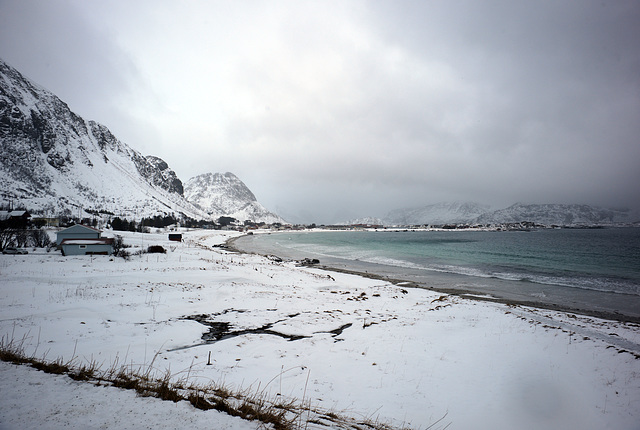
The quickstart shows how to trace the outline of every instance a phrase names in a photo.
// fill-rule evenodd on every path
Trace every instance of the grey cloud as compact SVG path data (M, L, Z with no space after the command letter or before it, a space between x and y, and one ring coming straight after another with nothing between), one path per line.
M109 33L108 29L95 24L75 2L69 1L22 0L0 2L0 55L30 78L44 86L70 105L71 109L86 118L107 124L117 136L124 140L129 136L139 136L137 132L129 133L134 127L140 127L135 119L126 114L126 106L144 87L134 63L116 44L114 34Z
M178 7L172 2L113 3L109 8L63 2L0 3L0 10L17 17L0 25L0 54L31 77L49 87L83 114L106 124L132 147L164 157L183 179L208 171L232 171L241 177L267 207L294 214L318 214L308 221L337 221L339 216L383 215L391 209L450 200L469 200L503 206L517 201L583 203L623 206L639 205L640 113L640 54L638 50L640 9L636 1L604 2L527 2L466 0L446 2L358 2L310 3L290 2L215 4L199 1Z

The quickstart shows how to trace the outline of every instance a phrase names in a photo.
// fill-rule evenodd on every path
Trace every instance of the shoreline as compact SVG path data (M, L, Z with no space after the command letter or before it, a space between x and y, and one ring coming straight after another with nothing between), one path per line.
M582 315L618 322L640 324L640 317L613 312L560 305L548 302L531 300L524 300L487 295L471 289L439 287L418 282L414 280L398 278L370 272L357 270L350 268L342 268L320 263L307 266L310 267L332 272L348 274L389 282L399 287L416 288L443 293L477 301L498 303L508 305L522 306ZM245 234L227 239L223 245L227 250L241 254L258 255L268 258L275 255L239 249L235 244L236 240L249 236ZM346 264L350 260L345 260Z
M0 256L3 276L0 298L4 311L0 333L28 357L45 357L97 371L126 366L125 376L138 369L146 376L190 386L219 386L284 405L299 398L319 411L320 415L302 413L299 427L324 428L398 429L431 427L512 429L563 428L569 427L635 429L640 412L628 406L640 402L640 325L528 307L509 306L454 292L452 296L402 281L403 276L378 277L370 273L353 274L337 260L323 260L324 266L337 265L341 270L298 264L305 255L283 252L284 261L245 251L241 253L223 244L242 233L196 230L185 232L183 243L171 242L163 230L150 234L123 232L124 242L137 251L152 243L165 247L166 254L132 254L131 258L69 256L42 251L20 256ZM48 426L86 429L86 411L95 409L100 413L89 416L94 424L116 429L130 422L177 428L185 421L189 426L254 430L265 426L257 421L246 421L214 410L197 411L190 399L171 403L110 387L95 388L88 383L1 362L2 389L10 393L0 405L1 424L14 428ZM239 249L267 254L278 249L245 239L235 242ZM348 426L331 425L324 417L328 412L350 420ZM201 390L197 396L214 406L215 398ZM449 278L434 276L434 286L446 287ZM42 400L35 410L29 401L35 396ZM371 271L370 266L355 264L355 268ZM430 284L428 276L418 279L423 284Z

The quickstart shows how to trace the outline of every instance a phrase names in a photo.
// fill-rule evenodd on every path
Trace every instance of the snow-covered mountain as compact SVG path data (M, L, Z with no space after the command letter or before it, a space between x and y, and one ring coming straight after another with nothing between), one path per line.
M394 210L388 213L384 220L386 225L439 225L453 223L459 224L472 222L481 215L490 210L490 206L482 205L477 203L463 202L444 203L444 202L416 208L402 209Z
M3 202L26 207L35 214L50 216L62 214L85 217L91 213L102 212L132 219L161 215L187 216L196 219L210 220L224 215L243 220L283 222L281 218L262 207L248 188L232 174L202 176L192 179L188 194L193 202L185 198L183 183L165 161L155 156L144 156L116 138L105 126L93 121L87 121L71 111L67 105L52 93L27 79L0 59L0 190Z
M185 215L198 219L207 219L207 214L182 198L182 183L164 161L156 157L145 157L116 138L107 127L93 121L87 121L71 111L67 105L52 93L27 79L11 66L0 60L0 188L4 202L12 201L14 205L23 205L33 212L41 215L67 214L85 217L89 212L102 211L130 218L164 214Z
M184 188L184 195L186 199L206 212L215 219L221 216L230 216L240 221L249 220L256 222L275 223L286 223L282 218L266 209L257 200L255 196L243 182L231 172L225 173L210 173L202 174L188 180Z
M608 209L586 205L568 204L526 204L518 203L503 209L495 210L490 210L489 206L472 203L457 203L440 203L412 209L401 209L390 212L385 219L385 225L423 225L466 224L502 224L528 222L549 226L555 225L562 226L589 225L609 225L638 222L640 218L637 213L626 210Z
M570 226L575 225L608 225L638 221L630 211L600 208L587 205L567 204L526 204L518 203L506 208L485 213L476 219L475 223L487 224L510 223L528 221L549 226L554 225Z

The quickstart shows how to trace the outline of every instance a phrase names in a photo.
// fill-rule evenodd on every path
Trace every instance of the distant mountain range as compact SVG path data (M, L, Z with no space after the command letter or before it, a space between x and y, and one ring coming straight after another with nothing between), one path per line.
M185 185L163 159L153 156L144 156L116 138L107 127L94 121L88 121L71 111L67 105L52 93L26 78L0 59L0 203L25 207L37 215L47 216L66 215L83 218L100 213L131 219L161 215L184 216L199 220L214 220L222 216L267 223L286 223L281 217L263 207L242 181L231 173L208 173L191 178ZM416 208L392 210L386 217L353 219L349 224L402 225L485 224L515 223L525 221L548 225L609 225L640 222L640 215L628 211L580 205L546 204L516 204L504 209L494 210L484 204L456 202L435 204Z
M463 202L455 202L453 203L442 203L434 204L417 208L399 209L391 211L384 219L384 224L416 225L423 224L430 224L465 223L471 222L490 210L489 206L473 203Z
M384 225L423 225L466 224L501 224L525 222L531 222L548 226L556 225L561 226L590 225L611 225L636 223L640 221L640 216L636 213L626 210L609 209L577 204L526 204L518 203L503 209L491 210L489 206L472 203L440 203L417 208L393 210L382 221Z
M529 221L545 225L559 225L563 226L584 225L610 225L639 222L640 218L637 213L627 210L601 208L587 205L569 204L528 204L518 203L504 209L496 210L483 214L474 220L475 223L509 223L525 221Z
M154 156L144 156L116 138L107 127L94 121L88 121L71 111L67 105L52 93L27 78L0 59L0 189L3 203L24 206L36 214L53 216L63 214L82 217L101 212L131 219L161 215L185 216L195 219L214 220L221 216L230 216L241 221L250 220L257 222L284 222L281 218L265 209L243 183L231 173L202 175L189 180L186 187L164 160Z

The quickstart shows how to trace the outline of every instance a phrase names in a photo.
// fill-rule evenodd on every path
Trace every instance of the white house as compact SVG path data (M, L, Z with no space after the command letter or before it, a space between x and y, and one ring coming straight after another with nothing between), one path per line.
M79 255L98 254L111 255L113 252L114 239L110 238L102 238L100 230L87 226L77 224L57 233L56 243L61 250L63 255Z

